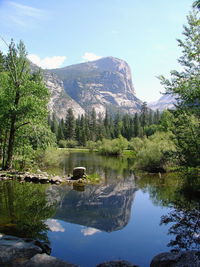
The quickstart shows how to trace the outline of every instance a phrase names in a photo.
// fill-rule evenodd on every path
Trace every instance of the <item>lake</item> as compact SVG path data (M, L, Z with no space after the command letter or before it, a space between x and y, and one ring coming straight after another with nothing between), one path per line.
M14 181L8 181L0 182L0 233L11 234L16 236L38 238L50 243L52 250L51 255L84 267L93 267L102 262L106 261L123 259L143 267L149 266L152 258L159 253L174 250L200 249L200 245L199 178L195 173L171 173L160 176L147 174L135 175L132 169L132 164L131 160L119 158L104 157L94 153L82 153L72 152L61 161L59 167L50 167L47 171L56 174L71 174L74 167L81 166L87 167L87 174L95 174L101 177L101 183L78 188L66 185L56 186L33 184L27 183L21 184Z

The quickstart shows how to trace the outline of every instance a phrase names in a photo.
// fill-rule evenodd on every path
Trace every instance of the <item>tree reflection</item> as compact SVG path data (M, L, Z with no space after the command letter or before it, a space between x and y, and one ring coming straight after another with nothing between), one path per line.
M0 182L0 232L5 234L14 235L20 237L25 237L47 241L47 235L48 227L45 222L45 220L52 216L55 212L54 205L47 205L45 190L46 192L46 186L27 183L21 184L18 182L10 181Z
M184 171L180 173L171 173L163 175L160 177L157 175L143 175L137 182L139 186L144 192L148 192L152 201L156 205L168 207L172 210L166 215L161 217L161 224L169 225L168 235L172 235L172 239L167 246L172 247L172 251L188 250L195 249L200 249L200 176L198 170L191 169L188 171Z
M191 172L186 172L181 174L182 182L180 187L176 188L174 196L174 200L170 203L173 205L173 210L166 215L161 217L161 224L171 224L171 225L168 231L168 235L174 235L174 239L171 240L168 245L173 248L172 251L191 250L200 250L200 210L199 191L200 179L199 175L197 171L193 171Z
M173 235L176 237L170 241L168 245L169 246L173 248L172 251L189 250L199 250L200 248L200 205L196 206L190 205L186 207L180 202L181 203L177 203L177 207L172 210L169 214L161 217L161 224L167 224L171 223L172 224L168 230L168 234Z

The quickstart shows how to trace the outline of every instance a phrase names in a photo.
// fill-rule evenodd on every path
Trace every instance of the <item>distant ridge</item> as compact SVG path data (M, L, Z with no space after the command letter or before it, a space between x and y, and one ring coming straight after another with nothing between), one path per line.
M166 109L173 109L176 107L173 105L177 103L175 102L177 102L175 97L169 94L167 94L162 96L161 96L157 101L151 102L148 103L148 107L152 109L153 110L157 110L157 109L161 111L165 110Z

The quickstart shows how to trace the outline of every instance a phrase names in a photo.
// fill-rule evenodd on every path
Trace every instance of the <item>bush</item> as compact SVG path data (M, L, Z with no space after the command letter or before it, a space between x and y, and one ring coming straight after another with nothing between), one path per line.
M166 133L162 132L158 132L153 135L144 141L143 145L141 149L137 154L137 158L134 166L142 170L150 172L165 172L167 163L169 163L171 159L173 154L176 150L175 145L172 139L173 136L171 132Z
M61 148L74 148L78 145L76 141L74 140L61 140L58 142L58 146Z
M147 138L142 138L144 139L137 137L136 138L132 138L129 143L128 146L129 149L134 151L134 152L138 153L144 145L144 143L146 139Z
M128 146L128 141L124 138L121 135L120 137L112 140L107 139L103 139L100 145L99 144L99 149L98 149L101 154L106 155L121 155L123 152Z
M101 145L101 141L96 142L94 141L88 141L86 145L86 146L89 150L89 151L93 152L91 151L98 150L99 146Z
M50 166L59 166L62 161L68 153L66 150L62 150L58 148L54 148L50 147L48 148L47 148L45 152L44 152L39 155L38 156L38 162L41 164L39 165Z

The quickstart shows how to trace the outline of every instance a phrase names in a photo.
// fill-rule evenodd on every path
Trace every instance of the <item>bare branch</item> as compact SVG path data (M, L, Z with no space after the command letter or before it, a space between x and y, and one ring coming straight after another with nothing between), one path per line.
M19 128L28 124L30 124L30 122L26 122L16 127L15 130L18 130Z

